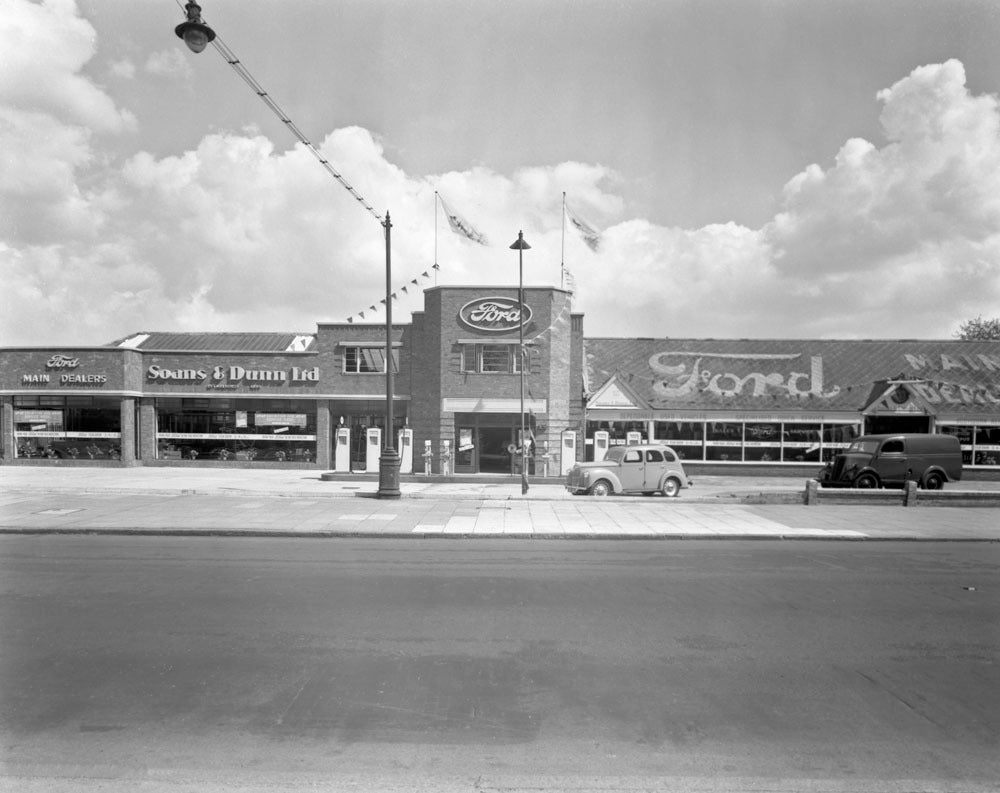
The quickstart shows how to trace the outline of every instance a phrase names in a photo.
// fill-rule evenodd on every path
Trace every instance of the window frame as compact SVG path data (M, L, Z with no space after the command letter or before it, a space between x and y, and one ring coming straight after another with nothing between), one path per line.
M484 343L461 343L460 371L464 374L504 375L515 374L520 374L522 353L519 344L482 342ZM486 368L487 355L496 356L494 360L499 363L502 354L504 366L495 368Z
M342 349L342 373L346 375L386 375L385 345L358 343L360 344L343 344ZM362 371L359 367L364 358L362 351L374 351L382 358L381 367ZM393 367L393 374L399 374L399 356L398 351L394 345L390 353ZM355 368L350 368L349 363L353 359Z

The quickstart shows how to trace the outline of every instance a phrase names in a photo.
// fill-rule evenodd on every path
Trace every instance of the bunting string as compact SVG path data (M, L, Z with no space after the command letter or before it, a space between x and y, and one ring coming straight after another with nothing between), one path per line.
M292 134L315 158L328 174L338 182L360 205L385 228L386 222L385 218L375 210L373 206L318 149L270 94L263 87L220 36L216 35L212 43L213 47L238 75ZM431 277L425 271L421 276L425 278ZM417 279L412 279L411 284L417 284ZM182 7L180 0L176 0L178 6ZM347 322L353 322L354 314ZM434 269L439 268L435 261ZM484 237L481 244L486 244ZM404 293L408 287L403 287ZM363 313L358 314L363 317Z
M435 272L441 268L436 262L431 268L422 272L419 277L413 278L398 287L390 293L390 300L398 302L401 293L405 295L409 295L411 289L420 287L421 281L425 281L433 277L431 271ZM356 312L347 317L346 322L352 324L358 319L363 321L367 315L374 315L380 311L379 305L384 306L386 303L386 298L380 298L377 304L371 304L367 309Z

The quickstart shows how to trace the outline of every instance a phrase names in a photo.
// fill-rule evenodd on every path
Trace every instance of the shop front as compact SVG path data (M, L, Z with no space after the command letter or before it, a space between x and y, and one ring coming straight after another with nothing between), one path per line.
M525 459L529 474L557 476L579 459L601 459L611 446L652 440L669 444L692 466L819 466L864 433L922 432L955 434L960 440L967 467L1000 470L1000 342L933 341L729 340L584 337L582 315L571 313L571 292L550 287L516 288L492 286L448 286L424 290L424 310L413 315L412 325L395 325L387 359L385 329L374 324L320 323L315 333L144 333L94 348L11 348L0 350L0 453L5 463L47 464L305 466L347 473L377 470L384 443L386 366L395 370L393 438L402 458L401 472L518 475Z
M109 462L134 464L140 452L136 430L136 394L126 386L128 362L124 352L105 349L79 350L67 347L56 350L23 349L0 357L0 393L3 409L2 455L5 461L18 460L40 462L70 461Z
M687 463L804 465L825 462L861 434L916 432L958 434L968 467L997 467L1000 454L1000 342L867 341L587 339L585 345L592 389L587 395L587 457L599 459L609 446L656 439L674 447Z

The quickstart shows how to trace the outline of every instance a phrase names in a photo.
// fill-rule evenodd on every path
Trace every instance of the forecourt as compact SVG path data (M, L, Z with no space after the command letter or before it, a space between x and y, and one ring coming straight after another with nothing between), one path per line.
M571 496L556 482L534 483L523 498L517 480L507 483L473 478L444 482L412 480L401 483L401 499L374 499L378 484L372 479L321 480L317 472L225 469L137 468L132 469L0 467L0 530L8 532L107 532L299 536L448 537L659 538L710 537L981 541L1000 541L1000 482L962 482L985 498L978 507L932 506L902 507L897 502L803 505L804 480L772 477L703 477L676 499L657 497L588 498Z

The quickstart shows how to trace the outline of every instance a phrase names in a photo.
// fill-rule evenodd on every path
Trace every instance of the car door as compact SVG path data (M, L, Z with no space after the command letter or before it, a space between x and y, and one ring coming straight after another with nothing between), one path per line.
M623 454L620 471L621 484L624 491L635 491L644 489L645 467L642 451L637 449L629 449Z
M666 472L667 465L663 454L660 450L654 449L650 449L645 451L644 491L653 491L658 490L663 477Z

